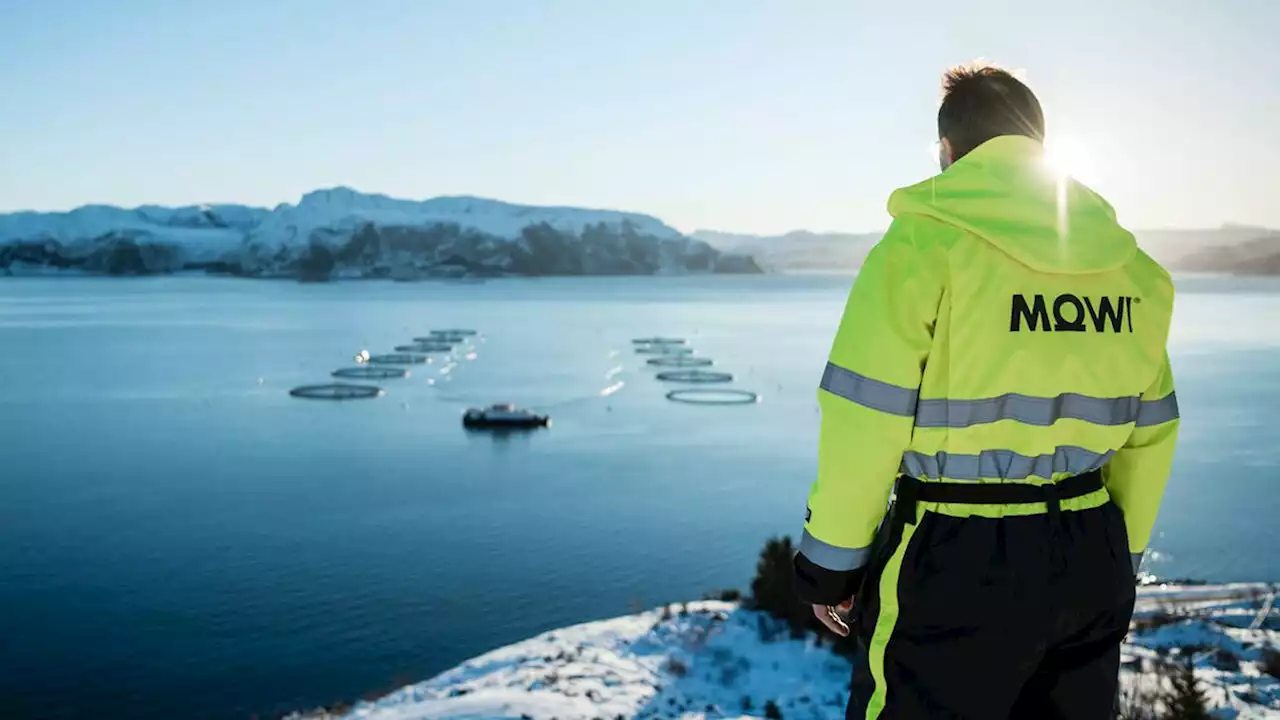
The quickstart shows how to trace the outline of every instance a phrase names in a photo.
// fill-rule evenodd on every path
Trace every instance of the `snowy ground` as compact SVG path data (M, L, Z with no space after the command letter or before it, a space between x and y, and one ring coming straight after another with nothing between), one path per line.
M761 638L761 615L724 602L699 602L664 617L660 610L557 630L483 655L428 681L406 687L376 701L357 705L341 717L375 720L455 720L487 718L582 720L624 718L763 718L766 703L773 701L786 719L842 718L851 665L810 640L790 640L784 633L768 642ZM1267 601L1275 591L1266 585L1197 586L1154 586L1141 588L1135 629L1125 647L1124 681L1129 689L1153 691L1161 680L1151 671L1159 656L1175 647L1194 654L1196 670L1218 718L1280 718L1280 682L1260 671L1263 649L1280 649L1280 614Z

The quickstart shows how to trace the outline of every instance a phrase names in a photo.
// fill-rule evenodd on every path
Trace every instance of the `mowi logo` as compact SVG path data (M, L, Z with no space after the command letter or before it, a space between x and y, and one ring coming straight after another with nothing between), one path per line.
M1114 331L1119 334L1125 326L1128 332L1132 332L1132 308L1135 298L1131 296L1103 297L1097 300L1087 297L1081 298L1073 294L1066 293L1057 296L1052 302L1053 325L1050 325L1049 306L1044 295L1037 293L1029 303L1024 294L1013 294L1011 301L1011 332L1020 332L1025 322L1029 331L1084 332L1088 329L1086 319L1096 332Z

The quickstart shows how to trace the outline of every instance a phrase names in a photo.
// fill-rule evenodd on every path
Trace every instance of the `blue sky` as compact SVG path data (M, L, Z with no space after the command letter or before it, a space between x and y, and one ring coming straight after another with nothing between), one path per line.
M562 0L253 0L0 0L0 209L67 209L80 204L231 202L274 205L318 187L342 184L403 197L472 194L520 202L621 208L652 213L685 231L702 228L768 233L792 229L869 230L887 226L884 203L891 190L931 175L939 74L948 65L982 56L1022 70L1047 109L1050 136L1086 179L1111 199L1125 223L1135 227L1206 227L1228 222L1280 225L1280 3L1257 0L1074 0L1070 2L818 2Z

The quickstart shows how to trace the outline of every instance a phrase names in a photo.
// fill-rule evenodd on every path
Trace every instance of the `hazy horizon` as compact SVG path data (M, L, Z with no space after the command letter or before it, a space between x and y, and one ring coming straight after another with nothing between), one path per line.
M830 232L873 232L888 225L885 203L891 190L931 176L939 73L949 65L983 56L1021 70L1046 107L1051 149L1116 206L1122 223L1133 228L1209 229L1228 224L1280 227L1279 146L1271 126L1280 109L1280 87L1270 75L1280 64L1280 48L1267 34L1280 24L1278 4L1083 0L1068 7L1008 7L994 0L904 8L858 2L814 2L798 13L793 6L759 2L588 4L560 0L514 5L449 2L290 3L68 0L0 5L0 92L10 110L0 118L0 211L60 211L87 204L116 205L234 203L271 207L317 188L344 185L403 198L472 195L522 204L610 208L651 214L687 234L701 228L773 236L804 227Z

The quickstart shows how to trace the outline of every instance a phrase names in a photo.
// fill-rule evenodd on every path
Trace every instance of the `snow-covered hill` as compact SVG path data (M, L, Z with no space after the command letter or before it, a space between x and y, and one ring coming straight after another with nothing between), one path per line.
M690 235L696 239L702 240L723 251L750 255L765 268L772 270L810 271L855 270L861 266L867 254L884 233L878 232L856 234L844 233L818 233L800 230L777 236L766 236L730 233L708 230L697 230Z
M1237 275L1280 275L1280 231L1258 229L1252 239L1234 245L1204 249L1192 253L1181 259L1174 267L1176 269L1201 272L1227 273Z
M762 718L771 702L786 720L843 718L851 669L848 661L815 644L813 637L795 640L765 616L725 602L699 602L673 612L660 610L553 631L481 656L439 676L337 714L314 713L305 717L380 720L454 720L488 718L587 720L595 718ZM1264 650L1280 651L1280 615L1272 608L1276 587L1263 585L1156 587L1141 588L1134 628L1124 648L1124 695L1157 694L1164 681L1155 669L1172 650L1193 654L1196 675L1217 718L1280 718L1280 681L1261 670Z
M1192 271L1229 272L1240 274L1280 274L1280 231L1237 225L1226 225L1216 229L1135 230L1140 247L1168 268ZM856 270L883 233L816 233L800 230L777 236L763 236L698 229L690 235L723 251L750 255L766 269L783 271L834 270Z
M749 258L717 251L703 242L687 238L655 218L634 213L561 207L524 206L473 197L441 197L418 202L338 188L308 192L297 205L286 204L270 209L231 205L121 208L108 206L87 206L61 213L24 212L0 215L0 274L71 270L108 274L144 274L196 270L255 276L325 279L331 276L413 278L436 275L663 274L694 272L760 272Z

